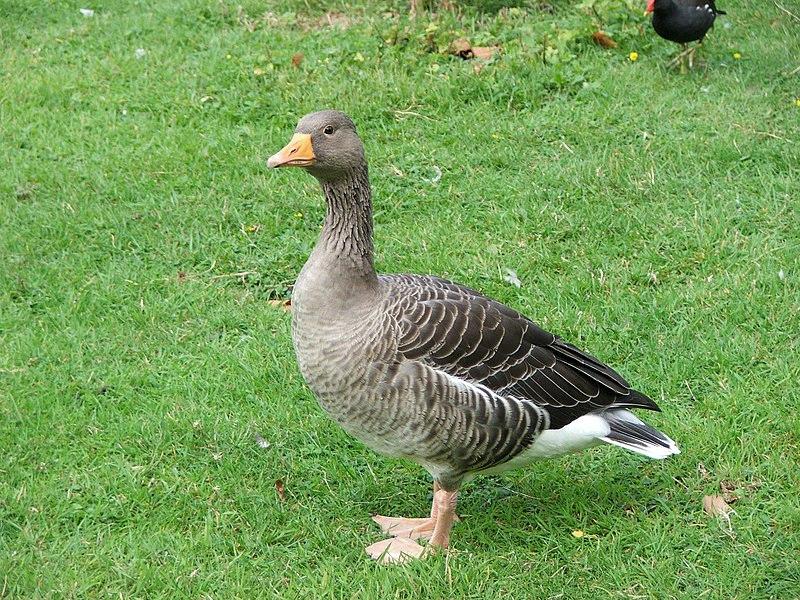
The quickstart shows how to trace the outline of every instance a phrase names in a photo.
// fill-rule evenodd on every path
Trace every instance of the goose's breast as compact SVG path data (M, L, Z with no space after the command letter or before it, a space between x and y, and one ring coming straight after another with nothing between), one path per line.
M345 311L320 311L316 308L305 307L302 300L293 304L292 336L299 367L304 379L326 409L332 413L332 404L350 404L363 398L375 384L370 377L371 365L388 361L396 351L390 332L391 324L387 323L387 317L373 307L362 309L353 307Z

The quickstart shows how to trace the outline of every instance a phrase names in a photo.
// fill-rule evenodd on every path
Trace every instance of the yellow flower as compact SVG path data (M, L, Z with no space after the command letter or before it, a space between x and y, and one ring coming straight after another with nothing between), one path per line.
M638 53L639 52L634 51L632 52L630 52L629 57L628 57L631 62L633 62L637 61L639 56Z
M794 101L795 106L799 107L800 109L800 98L796 98Z
M733 58L736 60L740 60L742 57L741 53L737 52L734 52L733 54Z

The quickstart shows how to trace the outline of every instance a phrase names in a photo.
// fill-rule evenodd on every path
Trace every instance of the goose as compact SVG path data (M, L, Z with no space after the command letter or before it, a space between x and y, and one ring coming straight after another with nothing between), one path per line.
M547 458L606 443L658 460L680 452L674 441L635 416L629 409L660 410L654 401L634 389L619 374L593 356L546 331L515 310L465 286L435 276L402 274L377 275L373 261L372 194L363 144L350 117L340 111L326 110L303 116L288 144L266 161L269 168L300 167L318 179L328 207L320 236L295 282L292 298L292 339L300 372L322 407L344 430L380 454L408 459L421 465L433 477L433 501L429 515L418 519L375 515L373 519L389 537L365 548L369 556L386 564L417 558L448 547L460 485L477 474L496 473Z

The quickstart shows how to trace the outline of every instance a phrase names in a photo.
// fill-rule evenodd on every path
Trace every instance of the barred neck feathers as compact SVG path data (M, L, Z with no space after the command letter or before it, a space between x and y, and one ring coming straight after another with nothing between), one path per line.
M373 233L371 191L366 163L351 171L347 176L331 180L322 180L321 184L327 206L325 222L314 253L316 258L332 269L333 283L343 287L360 286L377 287L378 281L373 262Z

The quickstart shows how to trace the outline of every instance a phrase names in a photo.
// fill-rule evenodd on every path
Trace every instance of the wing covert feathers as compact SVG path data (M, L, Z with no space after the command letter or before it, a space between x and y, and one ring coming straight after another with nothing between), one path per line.
M389 310L399 325L399 354L408 359L418 360L459 379L484 386L499 396L540 407L547 415L549 429L557 429L590 412L619 407L660 410L652 400L634 389L615 371L591 355L547 332L519 313L468 288L434 277L403 275L382 276L391 289Z

